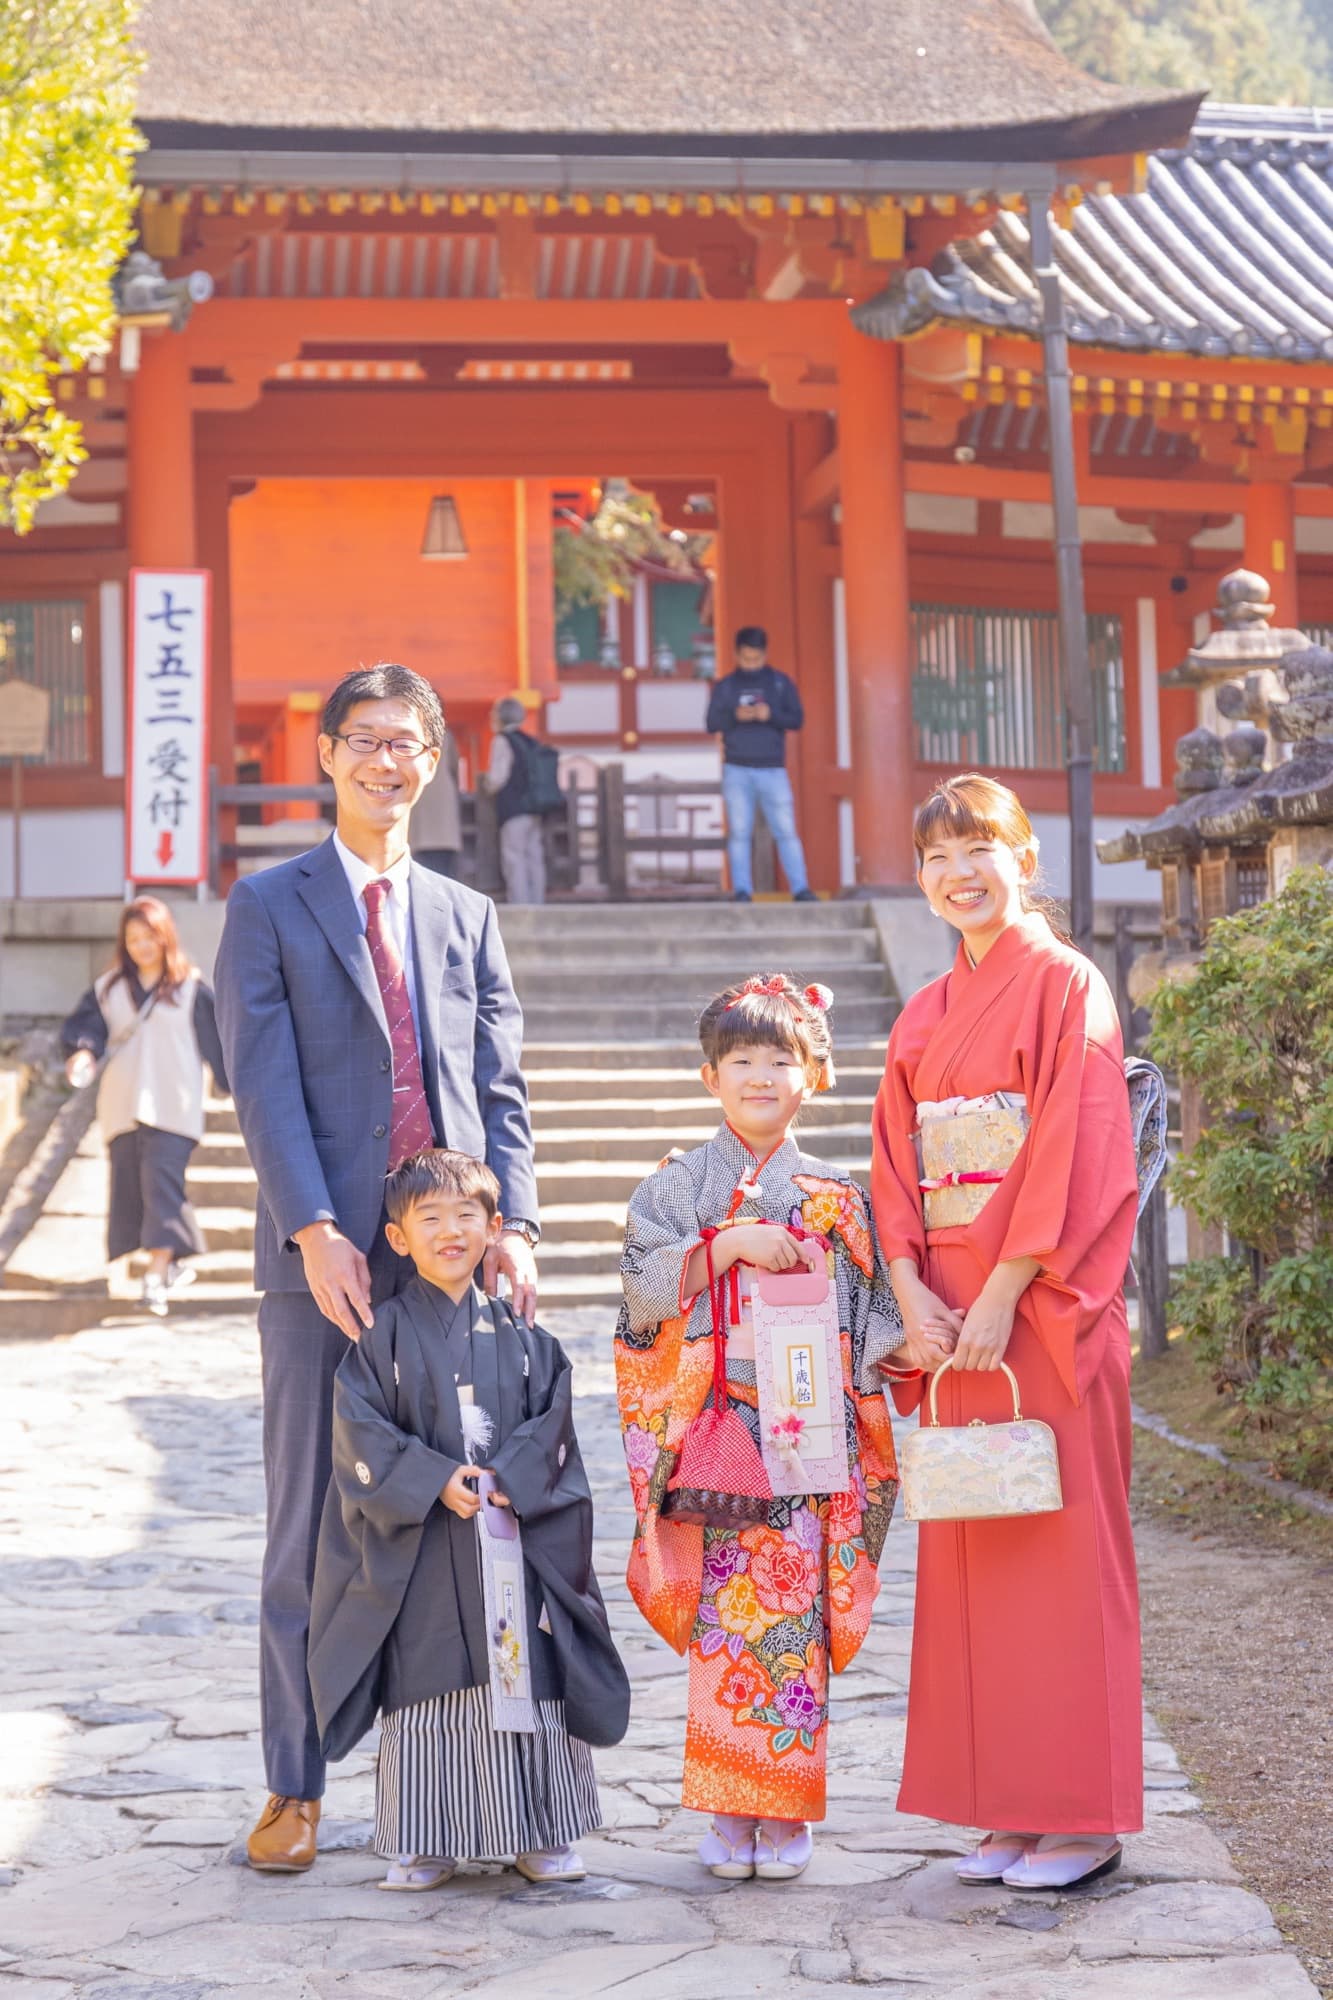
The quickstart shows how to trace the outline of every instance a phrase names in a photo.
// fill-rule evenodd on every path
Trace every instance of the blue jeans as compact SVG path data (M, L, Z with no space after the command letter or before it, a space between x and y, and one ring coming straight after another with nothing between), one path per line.
M784 767L762 768L723 763L722 788L727 827L727 843L733 892L753 893L751 853L756 807L761 808L774 839L791 894L796 895L808 887L806 861L795 823L793 793L787 772Z

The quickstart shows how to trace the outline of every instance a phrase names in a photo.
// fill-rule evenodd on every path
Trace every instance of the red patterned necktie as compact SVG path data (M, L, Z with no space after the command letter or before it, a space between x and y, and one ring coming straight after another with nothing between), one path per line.
M402 955L385 915L385 906L393 885L384 878L369 883L363 891L368 911L366 934L388 1024L392 1057L393 1103L389 1145L389 1172L418 1151L432 1147L435 1141Z

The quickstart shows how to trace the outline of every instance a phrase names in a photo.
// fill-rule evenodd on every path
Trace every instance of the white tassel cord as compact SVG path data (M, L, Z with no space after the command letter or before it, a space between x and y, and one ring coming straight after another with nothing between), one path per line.
M460 1407L465 1454L469 1463L477 1464L489 1454L495 1435L495 1426L492 1418L482 1406L464 1403Z

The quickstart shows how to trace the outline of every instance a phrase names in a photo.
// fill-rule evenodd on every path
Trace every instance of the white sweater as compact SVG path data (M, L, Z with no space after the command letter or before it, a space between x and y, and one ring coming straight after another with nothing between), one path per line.
M102 1135L107 1142L141 1124L197 1140L203 1133L203 1063L194 1026L194 1002L200 974L192 971L171 1000L159 1000L141 1022L127 982L110 971L95 982L94 990L107 1025L109 1046L132 1030L107 1063L99 1089L97 1113Z

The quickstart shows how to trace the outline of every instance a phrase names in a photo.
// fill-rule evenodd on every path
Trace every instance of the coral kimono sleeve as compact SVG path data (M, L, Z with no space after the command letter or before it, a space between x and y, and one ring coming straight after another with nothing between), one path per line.
M886 1264L897 1258L910 1257L920 1273L925 1268L926 1242L919 1180L920 1170L914 1136L916 1109L897 1062L891 1040L885 1074L878 1092L873 1114L871 1195L876 1235Z

